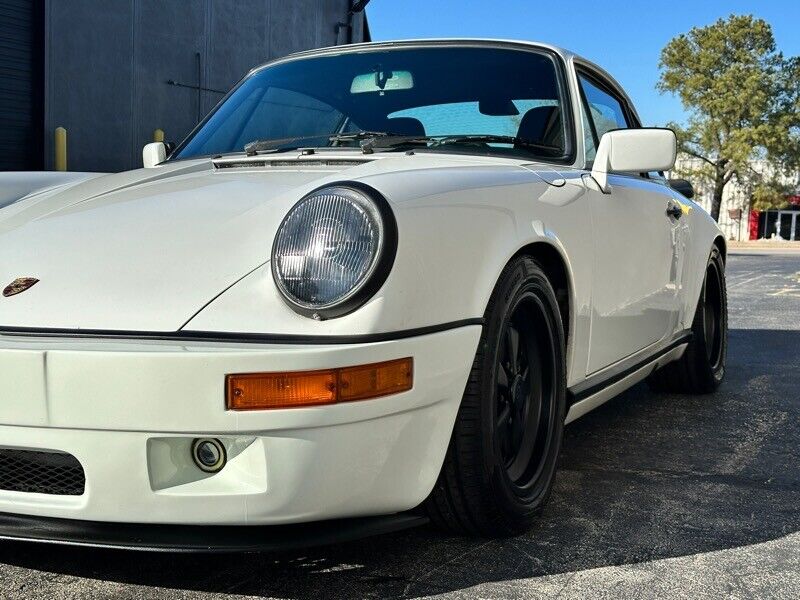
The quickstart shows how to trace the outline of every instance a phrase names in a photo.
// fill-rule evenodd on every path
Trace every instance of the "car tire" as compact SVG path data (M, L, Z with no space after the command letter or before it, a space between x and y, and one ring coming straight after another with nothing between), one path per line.
M522 256L511 261L503 271L486 309L484 327L441 472L433 490L423 506L433 523L442 529L460 535L496 537L518 534L528 529L542 510L551 493L564 427L566 395L565 336L556 295L542 268L533 258Z
M728 339L727 298L724 263L719 249L715 246L712 250L707 263L703 285L691 329L692 337L682 357L678 360L664 366L648 378L648 385L655 391L663 392L697 394L707 394L716 390L724 379Z

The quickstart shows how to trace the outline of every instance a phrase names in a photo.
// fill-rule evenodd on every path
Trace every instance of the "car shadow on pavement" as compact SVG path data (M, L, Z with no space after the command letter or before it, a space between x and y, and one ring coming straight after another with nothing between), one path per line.
M800 331L731 330L727 380L716 394L700 397L651 393L643 383L568 427L553 496L538 525L526 535L504 540L479 540L447 537L428 527L290 555L257 554L214 556L155 554L8 543L0 544L0 561L56 576L70 576L159 588L295 598L411 597L464 589L485 582L498 582L733 548L770 540L800 530L800 472L797 468L800 427ZM137 596L147 595L147 588L139 588Z

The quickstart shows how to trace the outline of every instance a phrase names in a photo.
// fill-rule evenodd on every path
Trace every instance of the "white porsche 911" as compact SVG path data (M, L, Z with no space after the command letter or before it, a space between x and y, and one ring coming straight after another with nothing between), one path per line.
M454 533L490 536L520 533L533 522L551 492L564 425L642 380L661 390L708 394L724 377L727 337L724 239L714 221L690 199L691 186L663 178L676 159L676 139L670 130L642 128L628 96L605 71L572 53L547 45L505 41L443 40L354 45L299 53L252 70L171 153L163 142L144 147L144 169L108 175L6 174L0 178L0 488L0 537L156 549L260 548L339 540L430 521Z

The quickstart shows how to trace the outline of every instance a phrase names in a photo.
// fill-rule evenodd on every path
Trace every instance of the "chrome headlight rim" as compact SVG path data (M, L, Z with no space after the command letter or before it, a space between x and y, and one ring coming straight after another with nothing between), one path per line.
M295 312L303 316L317 320L325 320L344 316L353 312L362 306L374 296L384 284L393 266L398 246L398 231L396 219L390 205L385 196L371 186L357 181L339 181L324 184L307 193L288 210L276 231L270 257L271 270L274 282L284 302ZM377 252L368 271L361 281L343 297L329 304L321 305L306 304L297 300L286 290L279 272L276 259L276 251L281 231L294 212L303 202L325 190L334 188L349 190L364 198L377 217L379 242Z

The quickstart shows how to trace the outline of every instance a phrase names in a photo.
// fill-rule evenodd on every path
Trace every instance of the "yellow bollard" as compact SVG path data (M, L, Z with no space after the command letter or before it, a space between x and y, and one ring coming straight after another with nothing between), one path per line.
M65 128L61 127L57 127L55 130L55 171L67 171L67 132Z
M165 135L163 130L159 128L154 130L153 135L153 142L162 142L164 141L164 137Z

